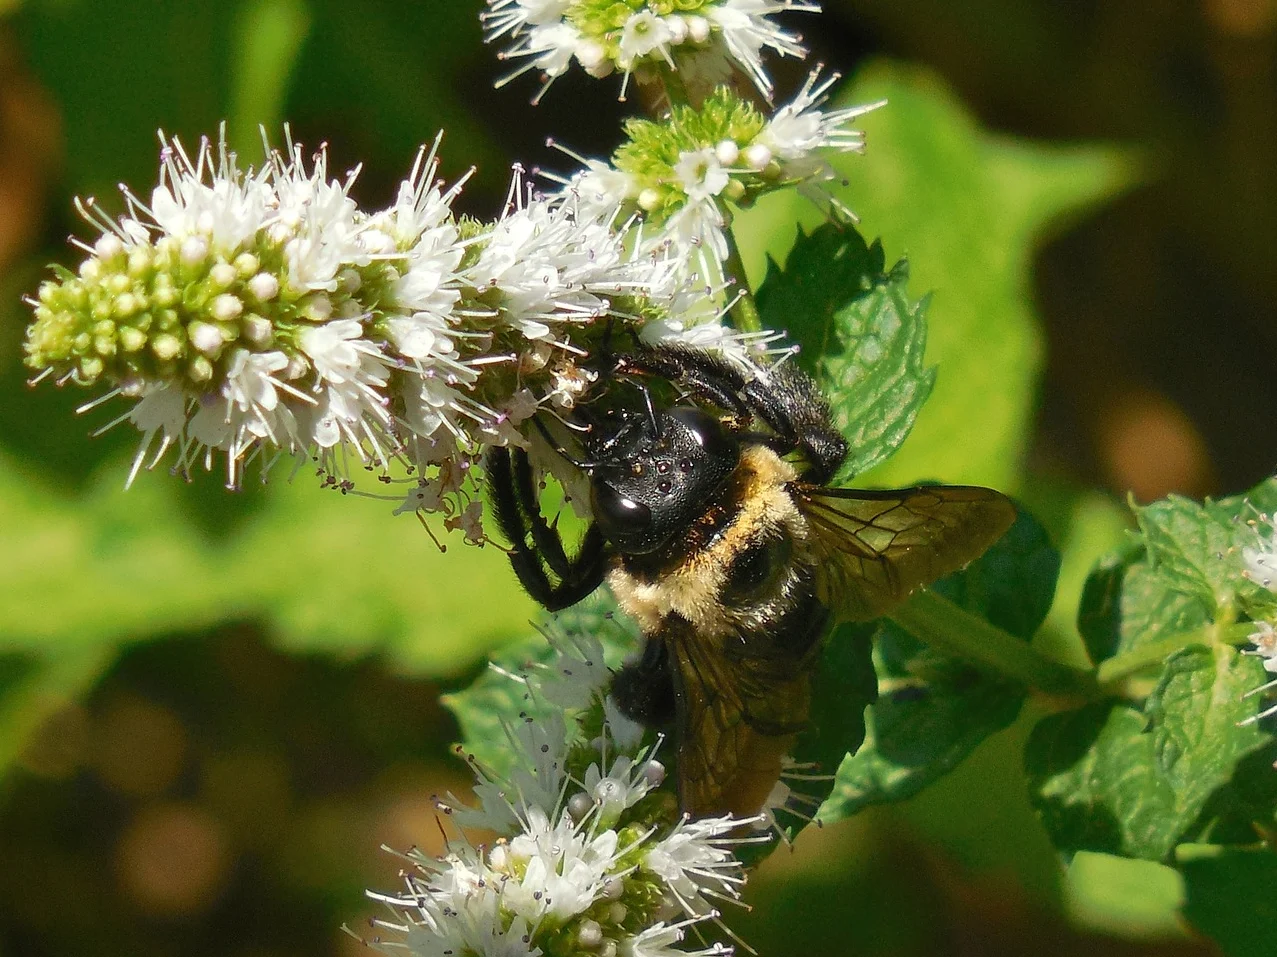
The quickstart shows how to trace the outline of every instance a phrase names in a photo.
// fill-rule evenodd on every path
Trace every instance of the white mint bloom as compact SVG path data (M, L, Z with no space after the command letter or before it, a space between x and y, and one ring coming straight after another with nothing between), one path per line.
M598 764L591 764L587 771L583 782L586 794L594 801L602 821L609 825L615 822L623 812L633 806L664 780L663 767L660 773L648 773L661 766L657 763L651 769L646 761L636 760L626 754L617 756L605 775Z
M534 809L558 808L568 780L564 763L568 740L567 726L561 713L556 713L543 720L525 719L517 727L504 726L504 732L514 758L512 769L502 777L495 777L476 762L470 762L476 777L474 792L480 804L473 808L458 804L455 808L457 820L464 826L502 832L525 817Z
M588 708L595 698L602 695L611 677L605 661L602 643L596 636L578 631L567 633L551 625L542 631L554 652L554 657L538 676L539 693L546 701L559 707L578 710Z
M659 923L646 929L627 941L619 951L619 957L719 957L731 953L731 949L723 944L716 942L704 948L691 951L676 946L685 939L685 928L694 924L695 920L686 920L673 924Z
M1253 648L1245 650L1244 654L1263 658L1263 667L1268 674L1277 675L1277 630L1269 621L1257 621L1255 625L1255 629L1249 637ZM1267 694L1277 688L1277 677L1246 693L1244 697L1248 697ZM1274 705L1241 722L1242 725L1250 725L1277 713L1277 704Z
M823 182L833 179L835 175L827 160L817 153L821 150L863 153L865 146L864 133L850 126L855 119L883 106L886 101L827 111L819 108L827 101L829 90L841 78L835 73L820 81L818 71L810 74L799 93L793 100L776 111L745 153L747 162L754 168L763 169L774 159L778 165L781 179Z
M700 203L718 196L730 181L730 174L721 166L715 148L706 147L700 150L682 152L674 168L675 175L687 197L689 203Z
M784 338L784 333L766 329L755 332L743 332L724 325L720 314L695 322L690 322L683 318L671 318L649 322L640 332L640 340L651 346L683 346L715 352L747 374L754 374L776 360L794 354L794 346L777 346Z
M147 458L151 457L150 467L154 466L174 444L179 443L186 424L188 401L179 385L169 383L154 383L144 386L142 395L126 415L143 435L131 466L126 485L131 485ZM160 440L152 457L152 448L157 434Z
M649 10L642 10L635 13L626 21L621 33L619 47L621 55L619 65L624 69L631 69L635 60L656 52L672 66L674 65L669 53L669 45L674 39L674 32L666 20L657 16Z
M639 813L642 799L665 784L664 769L641 750L623 752L601 761L595 743L584 743L579 715L565 725L561 709L548 718L528 718L518 730L506 728L514 772L493 778L472 760L481 801L497 813L480 815L455 805L439 808L463 826L480 825L497 836L480 848L463 836L449 840L447 853L435 859L414 848L405 854L405 892L392 895L369 892L369 897L390 906L391 918L372 921L379 934L370 944L385 953L432 957L524 957L551 952L667 957L726 955L732 949L717 943L692 952L677 949L688 927L719 919L710 899L737 899L744 874L729 848L745 839L726 836L756 819L717 818L703 822L671 821L661 801ZM564 763L582 759L582 747L597 757L580 780L565 774ZM516 779L538 763L545 775L536 797ZM523 678L531 699L542 699L541 671ZM598 747L618 738L605 724ZM682 908L686 917L670 924L670 915Z
M745 879L730 849L733 841L725 836L744 824L751 824L761 821L761 817L739 819L727 816L697 820L682 819L671 832L648 849L642 860L641 867L659 876L668 886L689 917L702 916L713 910L705 896L738 899Z
M161 131L161 160L159 184L152 193L148 218L161 233L179 240L194 240L187 250L195 260L203 259L212 247L230 255L249 244L268 217L273 194L266 182L269 170L243 173L238 169L236 158L220 137L215 147L207 137L202 139L194 163L178 139L168 140ZM145 209L127 192L133 222L122 226L125 236L146 237L152 227L135 213Z
M783 56L806 56L800 37L779 27L771 17L782 12L819 12L818 4L804 0L704 0L700 3L650 5L630 3L628 8L616 5L624 19L599 15L603 4L590 0L490 0L481 16L487 42L508 41L499 57L524 61L516 71L497 82L499 86L532 69L543 71L547 80L534 101L543 95L551 80L565 72L574 57L591 76L602 77L619 68L626 76L620 92L623 99L630 74L644 64L664 63L686 75L685 84L689 89L709 91L714 86L698 82L702 79L729 80L734 66L743 71L765 96L771 97L772 83L762 63L765 49Z
M559 22L572 5L571 0L488 0L488 9L479 15L489 41L531 26L538 26Z
M363 338L363 327L358 320L345 319L305 328L298 337L299 345L313 366L316 374L314 414L308 417L312 431L309 438L320 450L331 450L338 446L358 456L361 463L367 459L369 446L372 455L384 469L387 464L387 453L394 443L389 433L391 422L384 390L390 373L387 358L376 343Z
M513 206L494 226L468 275L477 288L499 290L501 321L517 330L527 339L557 346L564 345L573 325L593 323L609 313L612 297L650 294L668 281L662 265L642 256L627 256L623 239L607 223L587 215L569 194L544 198L523 198L521 177L517 174L511 192Z
M1277 532L1272 532L1266 538L1260 537L1255 545L1243 548L1242 556L1245 567L1245 575L1251 580L1272 591L1277 592Z
M604 829L595 833L595 829L575 822L565 809L554 824L542 808L531 808L528 813L523 832L509 841L507 861L516 866L514 873L523 872L522 880L506 880L501 886L501 903L515 914L532 922L546 916L561 922L585 911L605 893L605 882L618 865L618 835L614 830Z
M805 57L806 51L799 36L782 29L768 17L773 14L783 12L820 12L819 4L794 0L722 0L704 8L704 15L719 33L727 53L745 72L764 95L770 97L774 85L763 67L762 54L763 48L769 48L781 56Z
M359 170L352 172L344 183L329 180L327 174L327 152L321 149L313 158L312 167L308 173L301 146L290 144L287 159L281 153L274 156L274 185L277 196L277 210L271 228L276 238L283 241L288 270L287 279L294 289L336 291L338 275L344 267L368 264L368 253L358 239L363 227L355 203L347 195Z

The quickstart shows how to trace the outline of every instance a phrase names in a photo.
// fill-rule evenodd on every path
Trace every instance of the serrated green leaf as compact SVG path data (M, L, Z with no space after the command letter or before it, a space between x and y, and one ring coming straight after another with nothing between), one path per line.
M1179 920L1179 910L1185 899L1183 879L1175 869L1159 863L1083 851L1074 855L1066 874L1064 886L1065 907L1073 921L1093 929L1120 936L1145 938L1152 937L1182 937L1184 932Z
M1037 725L1025 749L1032 799L1056 846L1065 851L1092 850L1162 861L1192 831L1211 794L1228 783L1241 759L1267 744L1268 735L1238 723L1256 713L1256 700L1242 696L1262 682L1262 667L1225 643L1208 647L1189 647L1170 658L1158 685L1142 708L1121 701L1096 702L1080 710L1046 718Z
M827 223L809 235L800 232L783 270L772 261L757 300L765 324L786 330L801 349L797 360L814 376L829 400L836 424L849 441L850 453L836 480L840 484L884 461L904 442L934 383L935 372L922 364L926 341L925 304L913 304L905 293L909 273L903 261L886 274L881 245L868 246L851 226Z
M863 234L882 236L889 258L908 254L914 289L932 292L926 361L939 369L932 400L921 412L911 436L897 454L866 477L873 485L908 485L922 478L982 484L1016 492L1035 407L1042 352L1040 327L1032 309L1032 252L1064 223L1132 185L1137 175L1131 153L1103 146L1058 146L1014 140L985 132L938 77L918 67L879 62L864 70L836 98L841 105L887 99L888 105L862 119L870 144L866 155L841 157L835 162L847 184L837 196L861 218ZM781 262L798 220L812 227L821 217L803 199L782 194L739 217L736 233L755 284L764 271L767 254Z
M879 683L879 698L869 709L865 744L842 763L832 792L819 813L822 821L839 821L868 805L905 799L953 768L988 736L1012 723L1025 699L1023 687L988 676L955 659L936 654L893 621L880 622L874 658ZM1060 561L1041 526L1023 511L1012 529L978 561L937 583L934 589L967 610L975 612L1019 638L1029 641L1050 608Z
M1236 588L1237 570L1225 557L1234 543L1236 532L1234 524L1224 522L1204 506L1180 496L1173 495L1147 506L1134 508L1151 567L1162 574L1167 587L1183 594L1195 596L1205 604L1209 614L1213 614L1219 606L1229 603Z
M1277 940L1277 900L1272 892L1277 885L1277 856L1270 851L1212 848L1191 856L1180 865L1186 888L1186 902L1183 909L1184 917L1198 930L1218 943L1225 957L1269 957Z

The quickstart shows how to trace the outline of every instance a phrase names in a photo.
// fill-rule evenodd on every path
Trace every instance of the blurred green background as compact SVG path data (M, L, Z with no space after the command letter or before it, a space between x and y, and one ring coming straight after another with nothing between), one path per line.
M391 518L387 504L320 493L305 478L228 495L215 474L187 485L161 470L120 491L135 436L123 428L89 440L108 412L74 416L85 395L24 385L21 293L34 291L49 262L73 263L73 195L113 200L120 181L144 194L154 182L158 128L192 141L225 119L233 144L255 156L259 122L330 150L333 171L364 165L354 194L365 205L388 201L419 145L446 128L443 173L451 179L478 165L459 208L489 218L501 208L511 162L564 169L546 134L592 156L612 150L625 109L612 84L569 75L533 110L534 79L493 90L502 67L482 44L475 0L7 0L0 10L0 557L0 955L353 954L360 946L337 930L371 915L363 887L394 888L397 862L378 845L439 847L429 796L467 783L446 748L457 732L437 696L475 675L486 651L527 633L532 610L495 549L437 551L412 520ZM1085 568L1121 535L1119 498L1238 491L1274 468L1277 323L1277 0L825 0L825 16L792 18L821 61L854 78L856 100L887 94L893 105L866 120L871 155L846 163L846 199L893 256L910 255L916 296L933 289L930 359L941 364L936 394L902 452L874 480L982 480L1017 493L1039 513L1066 554L1061 594L1040 642L1065 656L1078 654L1070 619ZM1031 714L918 799L807 835L763 867L735 924L762 954L1005 955L1210 954L1175 920L1176 881L1149 864L1129 875L1058 865L1027 804L1018 760ZM797 216L814 223L813 211L783 196L751 213L748 264L761 275L764 251L783 258ZM774 63L781 94L798 86L807 65Z

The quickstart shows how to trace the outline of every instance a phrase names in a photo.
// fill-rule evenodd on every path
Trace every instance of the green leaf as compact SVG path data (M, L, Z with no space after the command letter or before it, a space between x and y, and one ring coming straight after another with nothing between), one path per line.
M1182 937L1184 932L1178 915L1185 898L1183 878L1174 868L1158 863L1083 851L1075 854L1065 875L1064 894L1067 911L1074 922L1110 934L1127 937Z
M1091 850L1156 860L1165 859L1176 844L1190 836L1211 794L1228 783L1241 759L1269 742L1266 734L1238 723L1255 714L1255 699L1242 697L1262 682L1263 667L1227 644L1187 648L1169 658L1160 681L1142 708L1120 701L1097 702L1076 711L1047 717L1036 726L1025 751L1034 805L1058 849L1068 852Z
M865 477L875 485L908 485L922 479L983 484L1016 492L1036 405L1042 358L1041 332L1034 311L1031 269L1034 250L1071 220L1133 184L1137 173L1131 153L1107 146L1057 146L1010 139L985 132L938 77L916 66L879 62L862 71L837 97L839 105L887 99L888 105L862 118L870 147L864 156L847 155L834 161L847 184L836 195L861 218L863 234L882 236L888 260L908 253L914 289L935 293L930 305L926 363L939 369L932 399L921 412L909 440L892 459ZM821 215L796 194L780 195L739 216L736 233L754 286L765 270L767 255L782 263L797 219L812 227Z
M1023 687L989 676L956 659L937 654L892 620L879 622L874 661L878 676L879 698L868 711L868 729L863 747L841 763L833 791L819 813L822 821L838 821L871 804L903 800L953 768L989 735L1009 725L1019 712L1025 696ZM1045 618L1050 607L1060 561L1041 526L1023 511L1010 531L975 563L935 584L934 589L964 609L980 615L1020 639L1029 640Z
M830 795L835 785L836 773L845 759L858 751L866 737L866 709L878 697L878 679L874 668L872 636L877 629L875 624L846 623L837 626L827 638L820 665L812 679L812 701L807 730L802 734L792 755L801 777L786 779L791 790L811 800L810 808L819 807ZM789 823L781 814L779 823L784 826Z
M934 383L935 372L922 364L926 337L925 304L913 304L905 293L909 270L902 261L885 274L881 244L868 245L851 226L827 223L808 236L801 231L783 270L770 260L767 277L758 293L758 305L765 325L786 330L801 349L797 360L814 376L831 404L836 424L849 441L851 451L838 476L839 484L885 460L904 442Z
M1205 604L1209 613L1213 614L1219 606L1229 604L1236 589L1239 569L1225 558L1234 544L1237 528L1236 523L1223 521L1204 506L1180 496L1173 495L1144 507L1134 508L1151 567L1162 574L1166 587L1178 593L1195 596Z
M1218 943L1225 957L1269 957L1277 936L1277 899L1272 892L1277 885L1277 856L1270 851L1212 848L1202 848L1181 863L1187 899L1183 909L1184 917L1197 929Z

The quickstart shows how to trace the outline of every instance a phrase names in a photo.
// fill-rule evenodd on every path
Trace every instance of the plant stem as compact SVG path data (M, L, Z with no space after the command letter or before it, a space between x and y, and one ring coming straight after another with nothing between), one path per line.
M1125 653L1103 661L1096 670L1096 677L1101 688L1111 690L1124 680L1145 669L1159 664L1172 654L1192 645L1208 645L1214 642L1233 644L1243 643L1255 628L1251 622L1231 625L1206 625L1145 644Z
M1021 640L962 608L936 592L926 589L916 593L903 605L891 612L889 617L918 638L937 649L964 659L992 674L1048 693L1093 695L1096 689L1094 675L1046 657Z
M728 256L724 264L725 280L734 281L732 292L736 299L730 311L733 326L740 332L760 332L763 327L760 314L754 297L749 287L743 262L736 242L731 232L729 220L727 226Z

